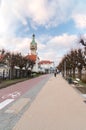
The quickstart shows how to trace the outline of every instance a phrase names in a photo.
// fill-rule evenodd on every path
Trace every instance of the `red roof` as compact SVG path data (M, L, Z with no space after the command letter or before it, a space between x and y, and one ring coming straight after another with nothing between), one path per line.
M44 60L42 61L40 61L39 64L49 64L54 63L52 61Z
M26 58L27 59L32 61L36 61L36 55L27 55Z

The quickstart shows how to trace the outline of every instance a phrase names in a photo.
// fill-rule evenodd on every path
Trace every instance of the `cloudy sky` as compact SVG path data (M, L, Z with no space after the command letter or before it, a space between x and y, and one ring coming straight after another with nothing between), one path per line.
M55 61L56 65L66 53L73 48L79 47L78 42L78 37L80 37L80 35L84 35L86 31L86 4L85 0L0 0L0 49L4 48L5 50L9 50L13 52L20 52L24 55L26 55L30 52L29 47L32 37L32 35L34 32L38 48L37 52L40 59L41 60L50 60Z

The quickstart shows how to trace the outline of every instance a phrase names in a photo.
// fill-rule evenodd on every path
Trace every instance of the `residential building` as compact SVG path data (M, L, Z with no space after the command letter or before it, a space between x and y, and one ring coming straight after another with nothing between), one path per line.
M46 73L50 73L54 72L54 67L55 69L54 62L52 61L47 60L43 60L39 62L39 65L40 71Z

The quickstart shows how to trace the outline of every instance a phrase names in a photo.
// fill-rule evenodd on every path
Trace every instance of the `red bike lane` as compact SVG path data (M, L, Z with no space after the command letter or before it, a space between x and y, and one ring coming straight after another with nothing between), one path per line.
M4 108L4 107L13 101L17 99L32 88L33 87L34 87L44 79L47 79L45 78L49 77L49 75L45 75L35 78L27 80L23 82L18 83L10 86L6 88L0 89L0 109Z

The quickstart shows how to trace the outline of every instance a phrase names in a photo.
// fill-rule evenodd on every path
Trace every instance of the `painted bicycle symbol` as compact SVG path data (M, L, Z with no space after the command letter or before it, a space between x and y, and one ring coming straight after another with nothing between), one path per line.
M20 96L21 94L21 92L15 91L15 92L8 94L5 95L1 97L2 99L11 98L15 99L16 98Z

